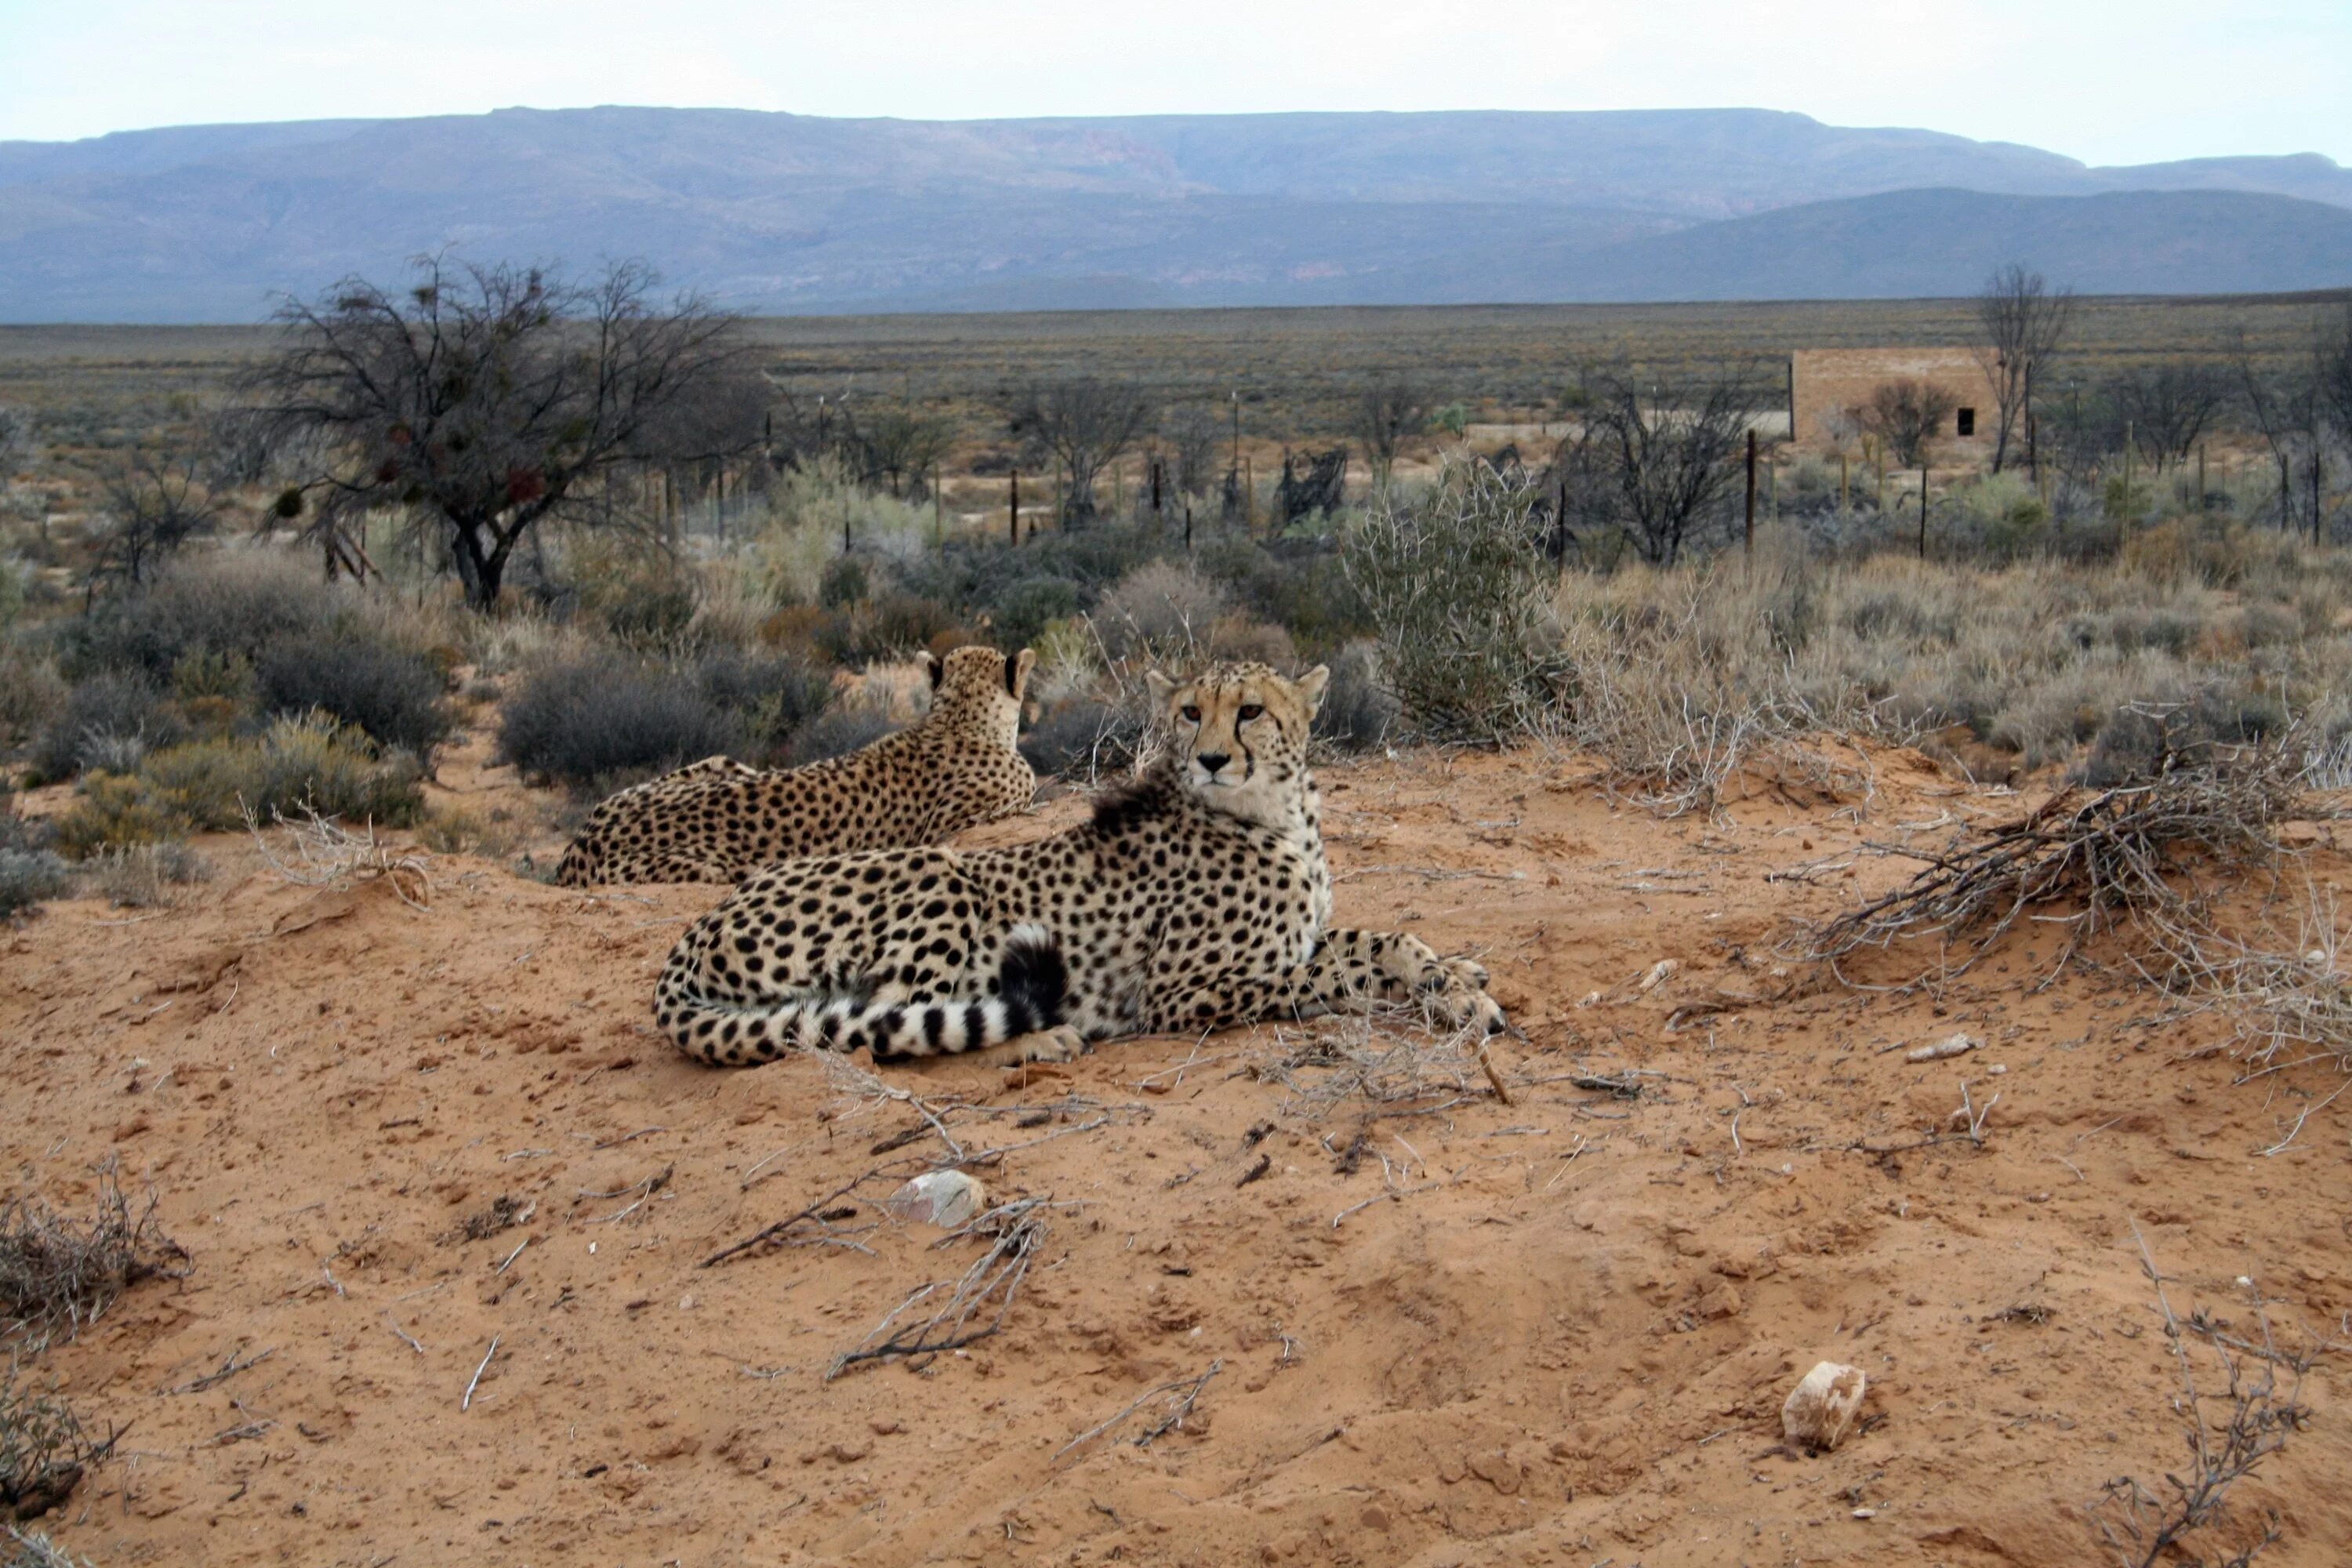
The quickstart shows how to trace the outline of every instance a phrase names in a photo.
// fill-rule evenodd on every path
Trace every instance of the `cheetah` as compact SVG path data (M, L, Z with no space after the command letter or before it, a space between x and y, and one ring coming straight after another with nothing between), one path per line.
M1321 666L1294 682L1258 663L1216 665L1182 686L1154 671L1147 679L1169 732L1166 747L1130 781L1097 797L1088 821L1037 843L975 850L901 849L791 861L762 868L688 931L673 950L655 990L656 1018L681 1052L716 1066L756 1065L796 1048L870 1049L877 1064L971 1051L992 1062L1068 1059L1091 1042L1143 1033L1194 1033L1268 1018L1299 1018L1384 1002L1421 1001L1445 1022L1491 1034L1504 1024L1483 968L1467 959L1442 957L1416 935L1329 928L1332 893L1319 832L1319 801L1305 762L1309 726L1329 678Z
M966 646L940 658L922 654L933 691L930 711L921 721L844 756L786 771L761 771L719 755L618 793L599 804L568 848L555 875L559 885L654 881L737 881L757 868L791 857L919 846L1026 807L1035 793L1035 776L1014 745L1024 691L1036 656L1026 648L1011 659L987 647Z

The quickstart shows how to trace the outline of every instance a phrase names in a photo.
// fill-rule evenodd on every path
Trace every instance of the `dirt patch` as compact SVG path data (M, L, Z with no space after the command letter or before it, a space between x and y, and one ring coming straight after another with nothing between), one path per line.
M893 1160L938 1161L941 1135L904 1100L846 1098L813 1061L723 1074L681 1059L651 1029L646 1000L660 961L709 889L561 891L463 856L432 861L430 907L286 885L224 839L219 879L179 907L131 919L93 903L58 904L9 939L0 979L1 1153L14 1188L72 1207L110 1154L193 1257L184 1280L142 1283L47 1363L81 1407L135 1434L45 1529L100 1563L409 1562L1648 1563L2101 1562L2085 1506L2112 1477L2179 1468L2178 1373L2133 1233L2145 1236L2178 1309L2235 1338L2334 1341L2352 1307L2344 1110L2319 1110L2283 1151L2263 1154L2335 1081L2310 1066L2240 1086L2221 1026L2124 980L2073 970L2039 990L2058 939L2031 931L1937 995L1811 987L1774 953L1788 916L1832 914L1912 868L1861 848L1994 807L1906 753L1881 753L1868 813L1761 795L1672 824L1615 808L1573 762L1422 753L1323 773L1340 917L1479 952L1524 1034L1496 1052L1510 1105L1473 1068L1328 1091L1350 1065L1343 1023L1119 1044L1030 1083L956 1064L889 1079L939 1108L996 1202L1036 1198L1025 1273L998 1332L942 1353L834 1367L927 1283L949 1288L992 1247L826 1197ZM2302 1386L2310 1417L2239 1494L2282 1516L2273 1563L2340 1562L2352 1537L2342 1358L2323 1355ZM1864 1429L1832 1454L1800 1461L1779 1451L1781 1399L1822 1359L1868 1373ZM523 793L460 748L442 778L478 802ZM973 841L1043 835L1083 810L1065 798ZM804 1209L818 1220L707 1268L713 1254ZM1982 1043L1962 1058L1911 1063L1906 1050L1963 1031ZM1965 1087L1984 1136L1947 1141ZM2326 842L2306 851L2320 885L2347 869Z

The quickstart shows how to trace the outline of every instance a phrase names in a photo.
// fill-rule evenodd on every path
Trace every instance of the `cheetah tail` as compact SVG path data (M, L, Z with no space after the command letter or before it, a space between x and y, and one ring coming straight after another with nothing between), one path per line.
M1012 934L1000 967L999 996L985 1001L892 1004L817 995L789 998L762 1005L742 1005L706 996L692 978L690 963L674 954L656 986L656 1009L659 1024L682 1053L715 1066L740 1066L770 1061L792 1050L852 1050L869 1046L877 1063L984 1049L1062 1023L1068 977L1056 942L1040 928L1022 927Z

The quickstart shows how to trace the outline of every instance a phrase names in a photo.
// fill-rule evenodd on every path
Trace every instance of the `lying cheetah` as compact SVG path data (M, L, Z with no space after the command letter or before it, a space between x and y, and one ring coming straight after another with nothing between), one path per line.
M1417 936L1328 929L1332 896L1318 829L1319 802L1304 761L1309 726L1328 679L1321 667L1294 683L1259 664L1217 666L1181 688L1155 672L1149 679L1171 730L1169 748L1130 784L1097 798L1091 821L1034 844L972 851L894 850L789 862L764 868L688 930L672 952L655 992L657 1021L683 1052L715 1065L753 1065L796 1047L871 1048L877 1063L978 1050L995 1061L1066 1059L1089 1041L1146 1032L1196 1032L1270 1017L1296 1018L1384 1001L1422 1000L1447 1022L1496 1031L1504 1021L1477 963L1440 956Z
M760 866L798 856L924 845L1027 806L1035 790L1034 773L1014 748L1023 692L1036 656L1026 648L1012 660L987 647L952 649L943 659L922 654L935 695L923 721L848 754L789 771L765 772L715 756L608 797L591 815L560 863L555 880L565 886L641 881L735 881Z

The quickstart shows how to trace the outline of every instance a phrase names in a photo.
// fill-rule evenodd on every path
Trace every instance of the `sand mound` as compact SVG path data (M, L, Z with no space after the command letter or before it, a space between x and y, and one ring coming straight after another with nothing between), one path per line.
M2283 1152L2263 1155L2328 1080L2312 1067L2237 1088L2218 1019L2174 1016L2145 988L2070 973L2044 990L2032 940L1932 998L1807 987L1773 956L1786 918L1830 911L1904 868L1864 855L1855 812L1757 797L1710 824L1617 812L1573 765L1420 755L1325 774L1340 915L1482 952L1525 1034L1496 1052L1513 1104L1455 1055L1349 1023L1118 1045L1032 1082L950 1064L867 1094L806 1060L726 1074L681 1060L648 1027L652 975L711 889L562 892L464 858L436 859L425 909L380 881L296 888L224 840L224 875L180 909L142 915L64 903L6 939L0 1018L8 1182L70 1206L112 1155L194 1256L184 1281L144 1284L48 1363L85 1411L131 1427L120 1451L45 1528L108 1567L127 1563L2074 1563L2104 1560L2084 1507L2111 1477L2179 1469L2179 1374L2133 1234L2144 1233L2177 1307L2225 1335L2256 1336L2257 1292L2283 1342L2334 1340L2352 1302L2344 1121L2321 1112ZM999 1331L939 1355L832 1368L842 1353L929 1315L989 1247L865 1206L946 1154L949 1138L999 1203L1034 1198L1024 1272ZM2246 1521L2279 1510L2278 1563L2336 1562L2352 1541L2341 1357L2324 1356L2302 1387L2310 1420L2231 1500ZM1822 1359L1868 1373L1863 1428L1828 1456L1780 1450L1781 1400ZM1969 804L1915 757L1883 755L1866 836L1887 839ZM1902 1050L1962 1031L1984 1042L1966 1057L1912 1063ZM1948 1140L1964 1083L1987 1117L1983 1144ZM1066 799L980 840L1048 832L1081 809ZM705 1268L711 1255L800 1213L781 1237Z

